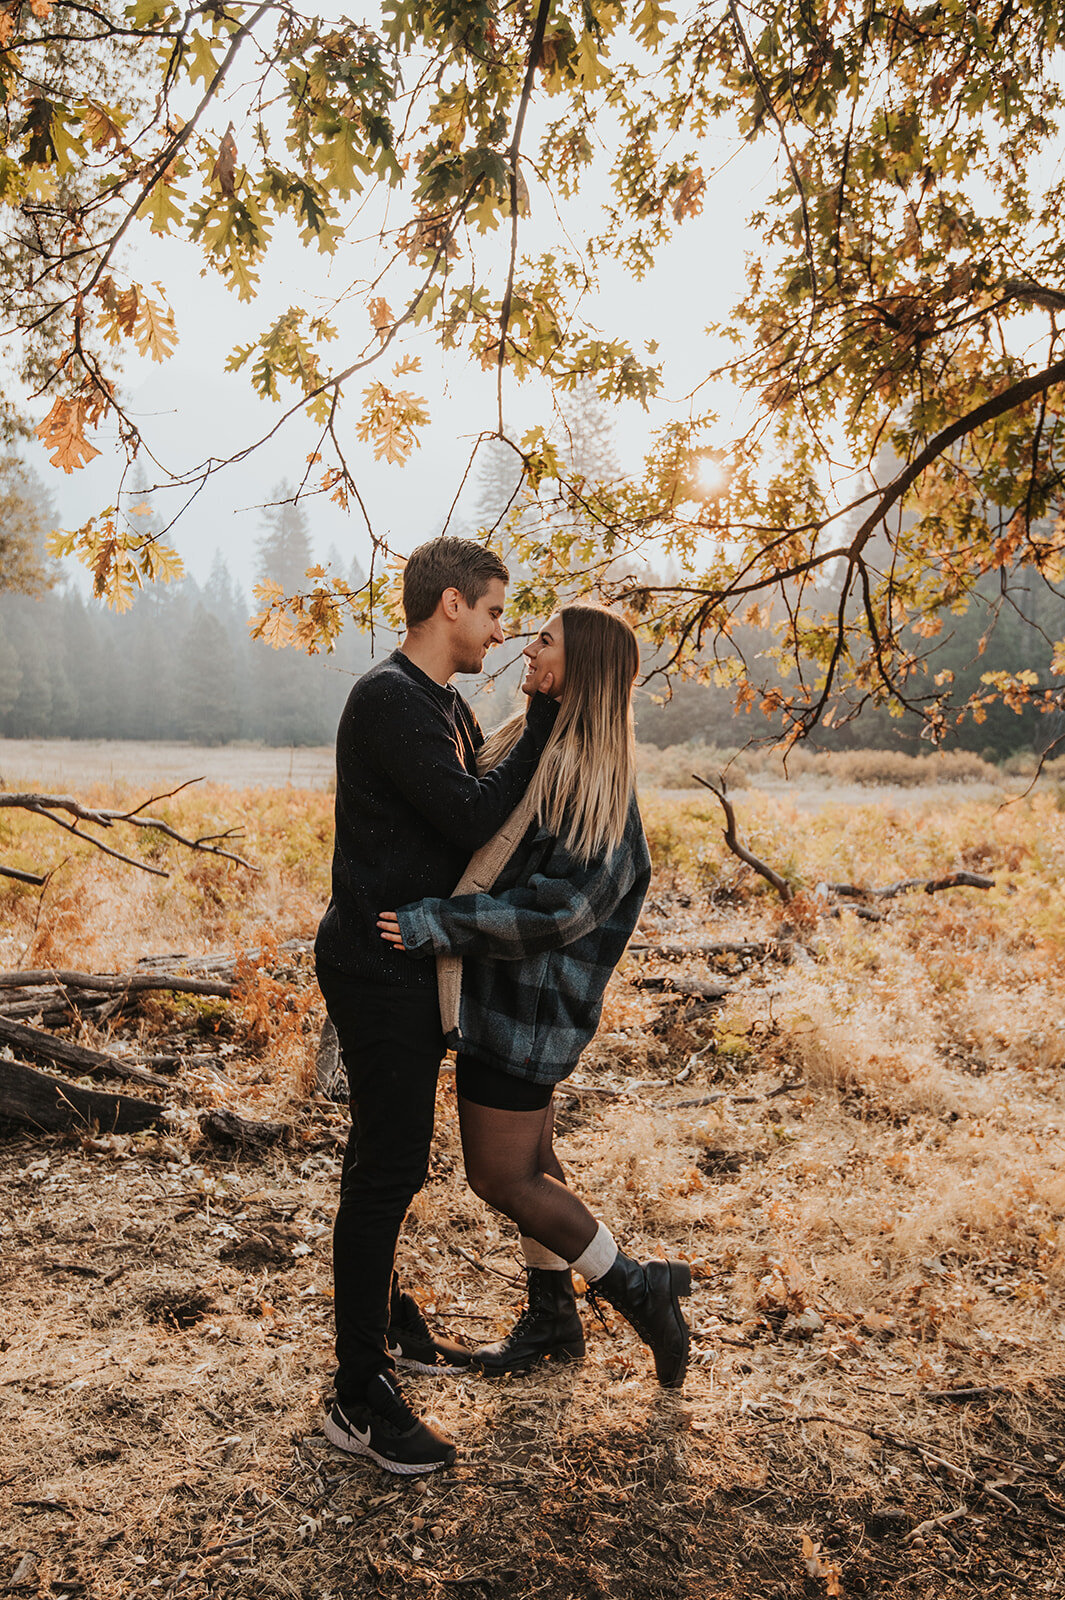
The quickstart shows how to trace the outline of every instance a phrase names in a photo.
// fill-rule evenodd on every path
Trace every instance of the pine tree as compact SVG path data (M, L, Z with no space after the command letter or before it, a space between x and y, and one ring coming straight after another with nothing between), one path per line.
M304 588L306 571L313 563L309 518L302 504L293 501L294 489L290 482L284 480L272 490L274 504L264 513L263 522L264 532L257 542L257 577L259 581L275 580L291 593Z
M235 737L239 722L236 691L236 667L231 639L221 621L200 602L184 635L180 681L179 722L182 736L194 742L209 745L226 744Z

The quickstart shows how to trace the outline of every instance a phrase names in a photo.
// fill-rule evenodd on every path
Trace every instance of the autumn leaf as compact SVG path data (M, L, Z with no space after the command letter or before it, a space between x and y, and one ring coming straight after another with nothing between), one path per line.
M802 1536L802 1558L808 1575L813 1578L823 1578L825 1582L825 1595L831 1597L837 1597L842 1595L840 1570L838 1564L822 1560L820 1544L812 1540L805 1532Z
M429 422L429 414L423 399L406 390L391 391L378 381L364 389L364 413L356 431L360 439L373 442L375 459L399 465L407 460L417 442L415 427Z
M94 593L97 597L101 597L107 587L107 581L114 563L117 541L112 537L103 542L98 548L92 568L94 582L93 585Z
M90 141L95 149L101 150L111 143L118 149L123 148L122 130L128 119L125 115L112 111L96 102L89 102L83 111L82 121Z
M380 335L391 329L394 322L393 312L384 297L375 297L369 301L367 308L373 328Z
M91 404L84 399L60 399L56 400L48 415L35 431L51 456L53 464L69 474L86 465L101 452L85 438L85 428Z
M130 336L134 335L140 301L139 285L133 285L123 290L117 290L113 279L108 275L97 287L96 293L103 302L104 308L98 320L98 325L107 336L110 343L117 344L123 335Z
M53 7L50 0L31 0L31 11L35 18L42 21L46 20L51 16Z
M157 362L163 362L171 355L178 339L173 313L169 307L157 303L144 295L140 301L134 333L137 345L142 354L149 355Z
M20 8L17 2L0 8L0 48L6 47L10 42L14 34L17 17Z
M700 167L695 167L687 173L674 198L672 208L674 219L679 223L689 217L697 215L702 211L706 186L706 180Z
M235 194L235 171L237 156L237 150L234 131L234 125L231 121L220 143L218 155L212 168L211 179L218 182L223 194L231 199Z
M261 638L274 649L280 649L291 643L294 637L294 631L292 625L282 610L268 610L252 617L249 621L249 627L252 638Z

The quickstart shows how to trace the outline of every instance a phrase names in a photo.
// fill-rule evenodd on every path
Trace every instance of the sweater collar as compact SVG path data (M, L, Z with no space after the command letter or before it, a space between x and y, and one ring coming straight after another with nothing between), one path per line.
M452 684L443 685L439 684L414 663L407 655L397 648L393 651L390 659L395 664L417 683L434 695L447 707L453 706L458 693Z

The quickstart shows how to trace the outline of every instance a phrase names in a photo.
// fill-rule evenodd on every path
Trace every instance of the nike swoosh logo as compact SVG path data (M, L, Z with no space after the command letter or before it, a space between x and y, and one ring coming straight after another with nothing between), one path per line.
M399 1359L402 1355L402 1346L398 1343L394 1346L386 1345L387 1352L390 1358L394 1360Z
M351 1436L357 1439L365 1446L369 1446L371 1438L371 1431L368 1427L364 1430L352 1425L349 1429Z

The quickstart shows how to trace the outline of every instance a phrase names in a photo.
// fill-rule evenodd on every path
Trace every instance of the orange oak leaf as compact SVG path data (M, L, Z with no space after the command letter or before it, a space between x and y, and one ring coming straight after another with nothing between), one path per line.
M69 474L86 465L101 452L85 438L85 424L90 415L90 403L84 399L69 399L61 398L56 400L48 415L35 431L51 455L53 464Z

